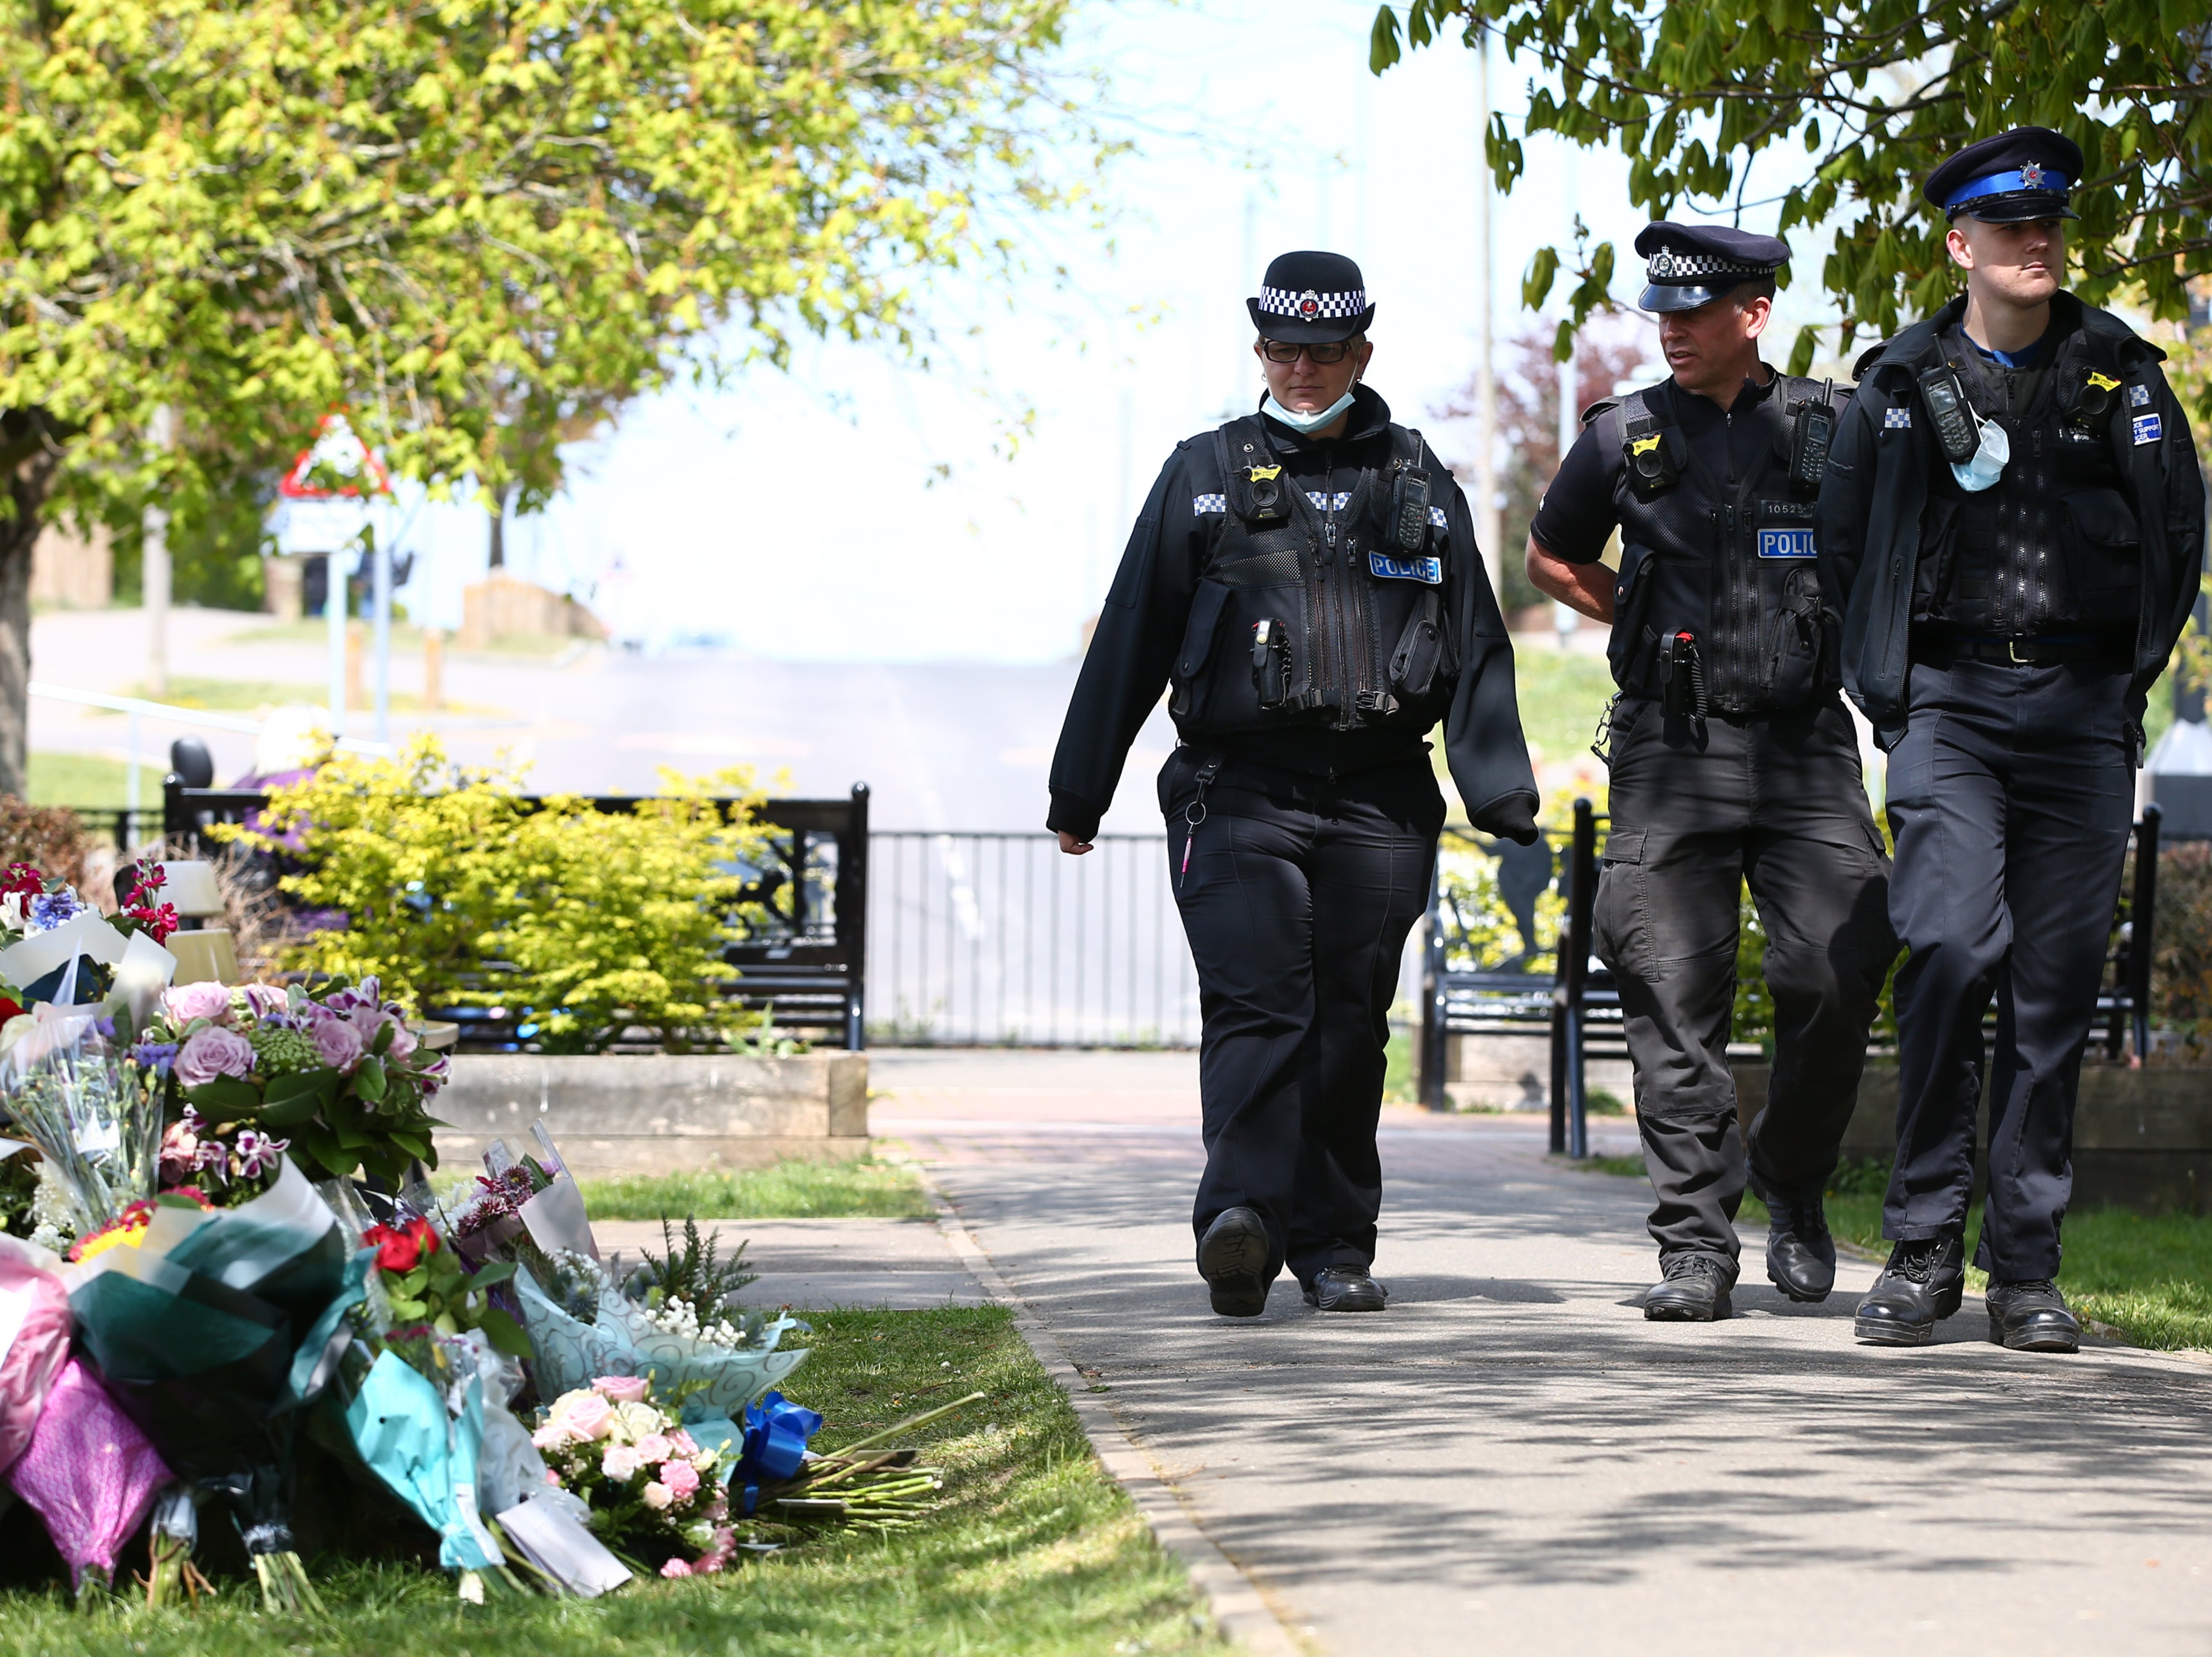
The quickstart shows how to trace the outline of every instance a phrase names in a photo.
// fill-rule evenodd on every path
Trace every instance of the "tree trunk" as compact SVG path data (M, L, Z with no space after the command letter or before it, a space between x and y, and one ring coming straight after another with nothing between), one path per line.
M511 485L495 491L495 501L489 510L489 566L493 570L501 569L505 563L504 537L504 524L507 509L512 493Z
M0 416L0 466L4 466L13 515L0 520L0 792L21 798L27 793L28 682L31 677L30 583L33 546L41 529L41 516L59 458L59 450L43 411L9 411Z

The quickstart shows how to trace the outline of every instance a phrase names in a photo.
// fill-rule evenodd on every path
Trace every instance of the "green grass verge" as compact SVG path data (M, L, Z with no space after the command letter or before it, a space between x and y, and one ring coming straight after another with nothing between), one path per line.
M1572 654L1523 644L1516 649L1516 684L1524 733L1536 763L1566 761L1589 749L1599 717L1615 687L1605 657Z
M972 1390L989 1399L913 1436L947 1475L945 1508L915 1527L883 1539L830 1531L717 1580L635 1582L600 1601L495 1601L483 1608L460 1605L449 1575L402 1565L309 1562L329 1616L298 1620L264 1616L248 1581L224 1581L216 1599L192 1611L76 1613L59 1591L0 1593L0 1654L185 1657L626 1657L641 1651L781 1657L848 1650L883 1657L1061 1657L1133 1651L1172 1654L1223 1651L1180 1567L1159 1551L1129 1501L1098 1466L1063 1394L1036 1363L1003 1309L815 1315L810 1358L789 1389L830 1419L817 1445L826 1451Z
M126 804L128 762L94 755L46 750L28 754L27 783L30 804L119 809ZM141 808L158 809L161 804L163 766L140 765Z
M579 1183L588 1211L594 1219L727 1218L927 1218L934 1212L911 1168L866 1159L854 1162L787 1161L761 1168L585 1180Z

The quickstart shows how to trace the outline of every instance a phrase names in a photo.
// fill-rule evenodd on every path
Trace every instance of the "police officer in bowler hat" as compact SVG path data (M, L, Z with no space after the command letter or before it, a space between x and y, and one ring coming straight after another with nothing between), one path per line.
M1425 907L1443 807L1425 738L1441 720L1448 766L1476 828L1533 843L1537 797L1516 706L1510 646L1452 474L1364 382L1375 308L1351 258L1303 251L1274 259L1249 309L1266 392L1256 410L1178 444L1146 500L1083 663L1052 768L1048 824L1069 853L1086 853L1115 790L1129 744L1166 687L1181 742L1158 775L1171 882L1197 968L1203 1016L1200 1081L1206 1163L1193 1211L1198 1265L1218 1314L1256 1316L1286 1263L1310 1304L1325 1312L1382 1311L1387 1291L1372 1276L1382 1189L1376 1134L1385 1067L1386 1021L1406 937Z
M1610 827L1593 917L1595 949L1617 976L1635 1077L1638 1121L1656 1202L1649 1223L1663 1274L1642 1302L1651 1320L1705 1321L1729 1315L1741 1249L1733 1223L1747 1179L1771 1208L1766 1274L1792 1301L1819 1302L1832 1290L1836 1256L1821 1200L1856 1098L1869 1031L1895 944L1885 915L1887 859L1863 786L1856 731L1840 700L1834 616L1814 563L1813 523L1827 446L1847 396L1825 383L1778 374L1759 357L1785 244L1735 228L1655 222L1634 243L1650 265L1639 306L1656 314L1670 379L1593 406L1534 519L1526 557L1535 586L1612 628L1609 649L1619 692L1609 711ZM1768 938L1764 968L1777 1030L1769 1098L1745 1135L1729 1065L1741 889L1747 881ZM1598 561L1616 525L1624 545L1618 575Z
M1890 911L1907 953L1895 981L1900 1067L1897 1158L1884 1212L1893 1253L1855 1320L1860 1338L1882 1344L1920 1344L1960 1305L1977 1108L1984 1086L1984 1015L1996 1002L1996 1059L1987 1065L1989 1186L1974 1262L1989 1273L1989 1338L2014 1350L2075 1351L2080 1327L2057 1286L2075 1094L2126 852L2147 693L2172 652L2199 587L2204 491L2180 408L2158 367L2164 355L2118 319L2064 291L2065 225L2085 164L2081 148L2057 131L2024 126L1963 149L1929 176L1923 195L1948 223L1947 249L1964 277L1964 294L1861 359L1856 394L1832 450L1817 521L1822 580L1843 609L1845 683L1889 756L1887 802L1897 852Z

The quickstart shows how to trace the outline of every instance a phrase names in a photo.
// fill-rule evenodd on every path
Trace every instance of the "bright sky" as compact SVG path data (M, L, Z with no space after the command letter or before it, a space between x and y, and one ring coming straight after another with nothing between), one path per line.
M1426 410L1473 374L1480 328L1473 301L1478 161L1475 56L1453 39L1413 55L1378 81L1365 70L1368 0L1210 0L1204 5L1093 4L1079 53L1109 68L1116 102L1171 132L1200 123L1227 142L1153 137L1100 180L1118 219L1110 241L1068 219L1036 228L1037 265L1066 264L1072 291L1041 275L1004 292L946 287L939 315L982 327L957 343L960 366L921 371L879 349L818 344L802 349L788 375L763 367L716 396L675 392L633 405L611 435L574 451L567 495L508 531L509 560L519 574L584 592L619 632L658 643L715 636L750 654L809 659L1047 661L1070 656L1105 589L1134 512L1173 444L1253 404L1260 386L1243 303L1274 252L1320 246L1357 258L1379 307L1371 379L1402 422L1428 426L1446 455L1464 458L1471 433L1440 430ZM1567 241L1574 212L1622 253L1615 293L1632 298L1641 274L1626 246L1644 221L1626 204L1625 162L1543 139L1529 143L1528 174L1494 214L1498 335L1518 331L1520 277L1537 245ZM481 512L459 507L417 513L409 543L422 555L410 606L427 621L458 622L461 585L482 578L485 536ZM1492 100L1510 116L1525 106L1528 63L1492 62ZM1036 434L1011 461L993 453L1005 409L1035 408ZM1747 228L1771 228L1771 208L1746 216Z

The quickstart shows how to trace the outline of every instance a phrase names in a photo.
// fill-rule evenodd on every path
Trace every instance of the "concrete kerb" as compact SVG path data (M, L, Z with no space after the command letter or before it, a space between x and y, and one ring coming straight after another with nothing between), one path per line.
M1178 1490L1108 1405L1097 1396L1050 1329L1012 1289L963 1222L930 1171L917 1161L912 1164L938 1213L938 1226L948 1242L992 1299L1009 1310L1019 1332L1042 1367L1069 1399L1089 1442L1109 1475L1127 1491L1162 1547L1182 1562L1223 1633L1255 1657L1302 1657L1305 1650L1260 1587L1200 1527Z

